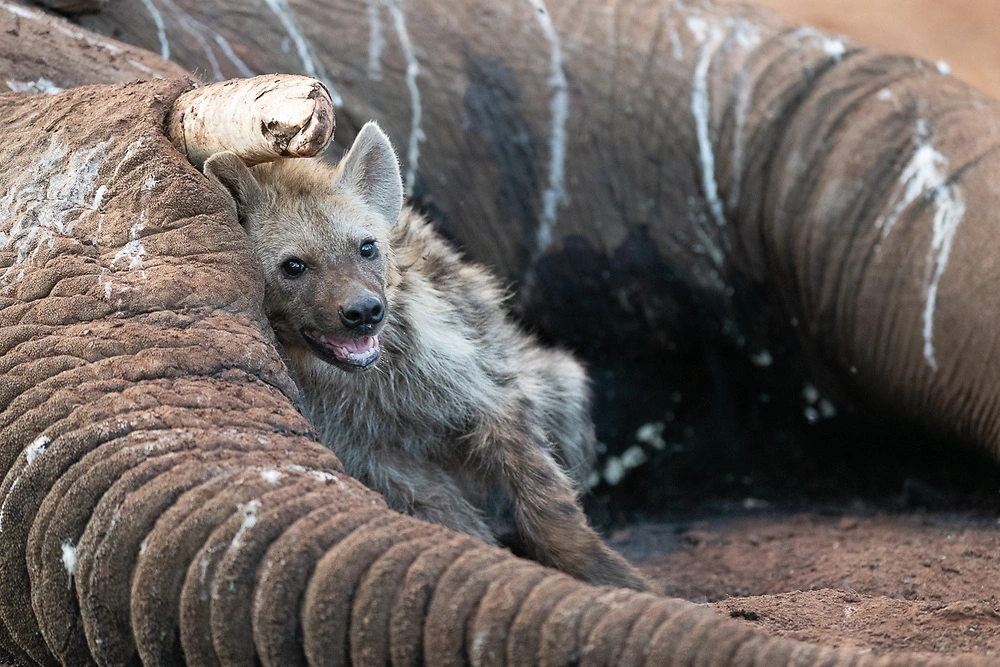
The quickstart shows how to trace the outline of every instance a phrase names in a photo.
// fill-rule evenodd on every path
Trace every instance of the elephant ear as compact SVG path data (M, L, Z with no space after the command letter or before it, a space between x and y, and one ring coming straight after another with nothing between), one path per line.
M206 176L230 195L235 202L240 223L245 226L253 213L262 207L264 199L261 187L241 158L232 152L226 151L214 154L206 160L203 169Z
M370 121L363 126L350 150L340 163L335 182L359 195L370 207L382 216L391 224L395 223L401 211L404 197L402 178L395 152L389 139L376 122Z

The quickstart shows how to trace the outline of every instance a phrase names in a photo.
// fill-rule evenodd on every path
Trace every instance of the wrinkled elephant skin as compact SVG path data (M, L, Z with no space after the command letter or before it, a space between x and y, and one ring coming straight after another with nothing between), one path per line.
M563 664L579 659L596 664L736 664L913 664L910 656L859 656L760 635L693 604L634 592L591 587L477 541L387 510L381 498L347 477L293 406L296 394L261 311L262 278L229 204L170 144L162 132L165 110L188 83L166 82L78 88L55 96L8 95L0 97L4 137L0 179L5 185L0 326L2 409L0 413L0 571L0 648L37 664L163 664L192 663L337 664L391 658L411 664ZM924 664L953 664L931 656Z

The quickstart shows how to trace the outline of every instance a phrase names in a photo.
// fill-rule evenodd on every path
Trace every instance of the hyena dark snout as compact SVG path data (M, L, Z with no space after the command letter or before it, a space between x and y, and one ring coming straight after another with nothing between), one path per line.
M382 298L378 295L360 285L356 285L353 289L349 290L349 295L338 309L339 318L345 327L359 334L370 335L376 333L385 315L385 305Z
M348 371L360 371L373 368L379 359L381 347L379 338L385 321L387 309L384 291L376 281L367 280L355 270L345 267L330 271L314 295L315 305L312 309L315 326L304 330L303 334L315 353L326 362Z

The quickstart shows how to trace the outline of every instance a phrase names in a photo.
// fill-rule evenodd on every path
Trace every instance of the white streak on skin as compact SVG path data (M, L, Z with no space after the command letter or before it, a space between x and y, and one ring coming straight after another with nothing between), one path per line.
M134 141L128 146L124 155L116 167L111 179L113 181L117 179L121 169L128 160L135 155L142 146L148 139L144 134Z
M256 76L257 72L248 67L234 52L229 42L220 34L211 31L214 40L226 56L235 67L241 76L248 78Z
M939 60L936 64L936 68L940 74L945 76L950 74L951 70L950 66L947 62L943 60Z
M31 465L38 456L44 452L47 444L51 442L50 438L46 436L40 436L25 450L26 462L27 465Z
M266 3L282 24L287 34L294 44L299 57L303 65L304 70L307 75L321 80L327 87L335 107L339 108L343 106L343 100L328 80L320 65L315 62L311 53L311 49L287 3L287 0L265 0Z
M227 40L208 26L185 12L171 0L161 0L163 6L175 16L177 21L185 31L193 35L197 32L196 39L206 52L211 51L211 47L203 40L203 35L209 34L229 60L236 68L241 77L254 77L257 73L250 69L235 53ZM218 64L213 51L209 57L211 62Z
M157 183L156 179L150 175L144 182L142 187L142 191L149 192L154 188Z
M904 189L902 197L888 216L880 216L875 225L882 231L882 240L888 235L903 211L919 199L932 200L936 208L933 221L931 246L926 257L928 278L925 288L925 306L923 314L923 357L932 371L938 369L933 341L933 325L940 280L946 270L955 235L966 211L966 205L958 185L949 182L947 159L931 145L926 132L926 120L917 122L917 148L901 175L900 182Z
M106 300L110 301L112 293L112 282L109 278L106 282L102 281L108 269L102 268L98 278L98 283L104 287L104 294Z
M406 80L411 102L411 130L408 147L407 160L407 170L405 179L406 195L412 195L419 163L419 144L425 137L422 127L422 106L420 92L416 80L420 72L420 67L406 27L405 16L401 4L402 0L389 0L389 9L392 16L396 33L407 64L406 73Z
M381 56L385 43L382 33L382 27L380 6L376 0L367 0L367 10L370 30L369 53L367 72L367 76L370 80L374 80L378 81L382 80L381 61Z
M170 56L170 48L166 33L165 23L161 14L151 0L140 0L151 16L157 29L157 33L161 48L160 53L161 57L165 60L169 60Z
M2 275L8 282L15 268L36 257L44 245L54 249L56 234L71 238L74 225L84 212L88 212L104 195L99 191L91 197L99 171L114 139L106 140L89 149L69 153L67 146L59 141L57 135L52 137L49 147L31 172L23 175L21 182L7 183L10 188L0 202L0 221L16 219L6 240L11 241L17 254L14 264ZM23 278L23 267L14 280Z
M132 270L137 268L142 269L142 257L146 255L146 251L137 234L146 226L140 222L133 225L130 231L131 240L117 253L111 262L111 267L114 268L115 264L124 258L130 260L126 270Z
M241 549L243 536L246 531L254 527L257 522L257 512L261 505L260 500L254 499L245 506L238 507L243 511L244 519L241 525L231 543L231 549Z
M829 37L815 28L810 26L805 26L792 33L791 38L798 40L804 38L816 39L817 45L821 47L826 55L837 61L846 53L846 46L842 40Z
M741 193L744 146L744 131L754 90L753 82L745 71L740 71L737 76L736 84L738 92L734 113L735 117L735 125L733 139L732 162L732 183L728 203L731 209L735 208L740 201Z
M703 43L707 37L708 24L706 20L699 16L692 16L686 19L686 25L697 43Z
M71 578L75 569L76 556L77 552L77 547L73 544L72 539L66 539L61 546L62 560L64 567Z
M14 92L25 92L36 93L55 94L63 91L64 89L56 85L50 80L44 78L40 78L35 81L22 82L11 80L6 80L5 82L8 88Z
M553 94L550 106L552 115L551 130L549 145L549 184L543 196L542 214L536 238L535 253L540 256L547 250L551 243L551 235L557 219L558 207L568 201L564 183L566 151L566 126L569 108L568 84L564 68L564 60L560 40L543 0L529 0L535 11L535 15L550 46L550 61L551 75L548 82Z
M274 485L278 483L282 476L281 472L277 470L272 469L263 471L260 474L263 480L269 484Z
M725 261L725 255L716 244L712 236L705 232L709 223L704 201L693 196L688 198L689 213L693 222L690 226L700 241L700 248L696 245L695 252L705 251L715 266L721 268Z
M160 73L133 59L129 59L129 63L133 66L145 72L155 79L161 79L164 77Z
M670 32L670 38L672 45L672 50L674 59L679 61L683 59L683 46L676 28Z
M189 34L195 39L202 48L212 70L214 78L218 82L224 81L226 77L222 74L220 65L211 45L205 38L199 29L198 22L183 11L177 11L176 22Z
M713 26L710 33L705 32L704 20L697 17L688 18L688 26L697 39L700 35L704 36L695 69L694 73L691 108L695 121L699 152L702 168L702 183L706 200L716 225L722 228L726 223L723 208L718 192L718 186L715 176L715 159L709 131L709 120L710 104L708 94L708 74L712 60L726 37L726 30L720 25Z
M92 203L90 208L93 210L99 210L103 203L103 199L107 191L107 185L101 185L96 192Z

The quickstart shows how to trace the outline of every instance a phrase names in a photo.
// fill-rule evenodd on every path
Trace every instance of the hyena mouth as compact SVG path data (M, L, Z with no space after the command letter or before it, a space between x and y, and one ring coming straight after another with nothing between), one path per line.
M379 338L377 335L354 339L342 340L337 340L321 335L311 335L303 332L304 336L314 350L323 360L350 371L364 370L373 366L378 361L380 354Z

